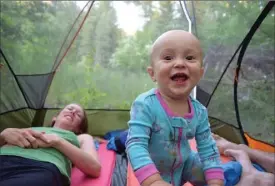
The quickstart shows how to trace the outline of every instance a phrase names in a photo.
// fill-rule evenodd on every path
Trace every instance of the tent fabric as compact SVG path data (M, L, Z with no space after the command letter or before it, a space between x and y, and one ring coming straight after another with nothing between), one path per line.
M122 29L117 27L117 2L90 1L81 7L75 2L61 2L57 1L45 2L32 2L2 1L1 6L1 15L0 96L0 131L8 127L15 127L48 126L52 117L65 105L72 102L80 103L87 110L89 122L89 133L98 136L103 136L109 131L127 129L131 104L137 95L155 85L146 74L147 57L149 48L156 37L165 31L172 29L181 29L188 30L188 21L183 13L180 1L153 2L129 2L130 5L142 9L146 24L133 35L127 35ZM200 40L205 53L203 62L205 69L205 73L197 88L197 99L207 106L211 128L218 134L233 142L240 143L248 142L251 147L267 150L264 146L268 143L273 149L274 145L274 52L274 2L265 0L253 2L234 2L230 1L214 2L208 1L184 2L186 6L193 25L192 29ZM249 42L245 51L237 51L238 46L242 47L242 41L259 17L268 8L270 9ZM236 88L236 68L239 74ZM259 144L255 147L254 140ZM169 17L169 12L175 13ZM240 54L243 58L238 61ZM248 138L243 136L250 136L253 140ZM238 113L236 118L236 109Z
M236 117L238 124L239 127L244 140L245 140L246 144L248 144L249 145L246 138L244 134L244 129L241 123L240 116L239 108L238 103L239 102L238 97L238 92L239 77L242 61L243 63L243 58L249 44L250 43L253 36L262 23L265 19L266 17L272 9L274 5L274 3L268 3L263 10L245 37L241 44L240 53L238 57L237 66L235 71L234 84L234 101Z
M249 146L254 149L260 150L266 152L275 153L275 147L271 145L258 140L256 140L251 137L246 133L245 132L245 136L248 141Z
M77 2L47 1L1 1L0 6L1 10L0 49L0 132L9 127L24 128L35 126L49 126L53 117L67 104L74 102L79 103L85 108L89 122L88 133L94 136L103 136L110 131L127 129L127 124L129 120L131 104L137 95L155 86L146 73L146 66L148 66L148 50L157 36L170 29L181 29L188 30L188 22L183 12L181 1L125 2L142 10L141 16L145 20L145 24L135 34L129 34L118 26L118 12L114 7L119 7L121 2L110 1L90 1L81 6ZM275 152L274 129L274 93L275 89L274 66L275 41L274 30L274 1L263 0L255 1L226 1L217 2L205 1L183 1L192 22L192 32L200 39L205 56L203 60L205 71L204 76L197 87L197 99L207 107L212 131L234 143L247 143L250 147L268 152ZM106 150L108 144L100 145L99 151L103 165L103 175L100 179L94 180L86 178L78 169L73 169L72 185L83 185L87 184L131 186L132 178L125 155ZM258 22L261 14L266 15L256 32L249 37L246 50L242 49L243 42L253 25ZM129 16L128 23L138 22Z
M1 87L0 92L0 102L1 100L0 109L1 113L3 113L14 110L20 108L24 108L29 107L24 99L24 98L19 86L18 86L16 77L13 75L13 71L11 70L9 65L6 61L1 49L0 50L1 54L0 58L0 62L2 66L0 70L0 83Z
M21 90L24 96L29 107L29 108L38 109L42 107L44 103L45 98L46 98L49 86L49 78L50 80L53 76L53 74L46 74L42 75L19 75L17 76L18 82L21 86L22 88Z

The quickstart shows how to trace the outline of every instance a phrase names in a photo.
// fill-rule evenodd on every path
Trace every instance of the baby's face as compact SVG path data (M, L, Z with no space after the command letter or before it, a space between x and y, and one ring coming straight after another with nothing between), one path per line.
M160 91L167 96L175 98L182 98L182 96L188 96L192 90L198 83L203 74L202 61L202 51L198 40L194 36L187 32L183 31L170 31L161 36L155 43L152 50L152 66L148 68L148 72L153 80L155 80L158 84Z

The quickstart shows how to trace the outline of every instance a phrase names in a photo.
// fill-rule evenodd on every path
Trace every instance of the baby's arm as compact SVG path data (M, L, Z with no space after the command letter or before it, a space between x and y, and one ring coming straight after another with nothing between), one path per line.
M218 150L216 144L215 140L212 138L211 131L209 124L207 111L205 107L204 106L202 110L201 108L201 115L199 119L200 122L196 132L195 138L196 138L198 152L202 163L205 176L207 182L209 186L212 185L223 185L224 176L222 167L221 166L220 155Z
M142 100L143 101L136 100L133 104L131 110L130 117L130 121L128 122L129 128L126 144L126 151L130 162L136 176L139 182L143 186L147 186L151 185L155 182L162 181L161 177L155 165L150 156L148 149L148 143L150 139L151 127L152 127L153 119L152 114L150 110L149 104Z

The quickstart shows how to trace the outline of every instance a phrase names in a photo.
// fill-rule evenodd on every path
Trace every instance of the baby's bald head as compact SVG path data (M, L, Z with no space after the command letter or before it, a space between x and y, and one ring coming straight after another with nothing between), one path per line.
M191 33L188 32L183 30L172 30L168 31L159 36L153 44L151 48L150 55L150 60L151 66L153 66L155 57L158 56L163 48L168 48L173 45L173 47L178 47L178 49L184 45L184 44L189 45L185 47L187 48L191 48L192 47L197 49L201 56L202 56L202 51L199 40Z

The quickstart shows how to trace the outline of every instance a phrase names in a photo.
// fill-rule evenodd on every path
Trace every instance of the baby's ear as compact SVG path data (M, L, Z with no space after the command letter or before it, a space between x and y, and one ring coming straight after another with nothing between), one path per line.
M154 71L152 66L148 66L150 67L147 67L147 71L154 83L156 80L156 79L154 75Z

